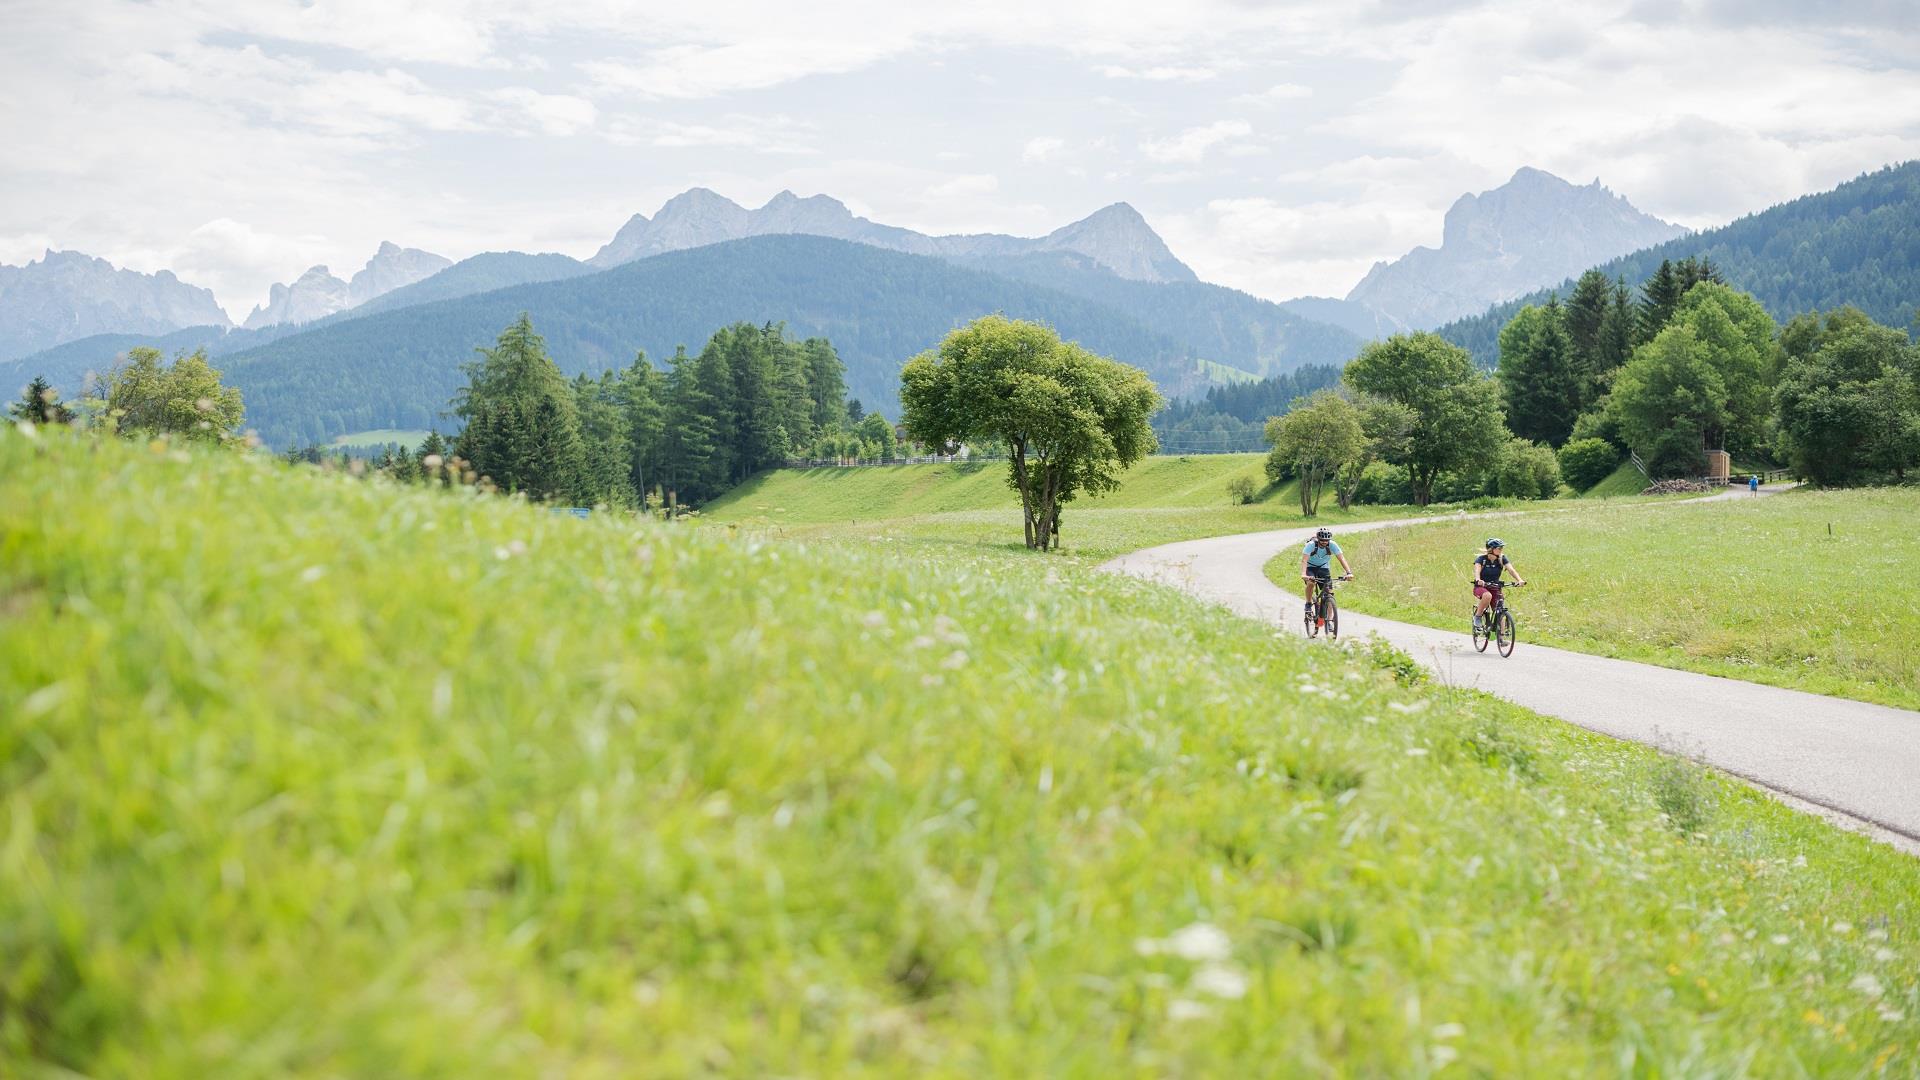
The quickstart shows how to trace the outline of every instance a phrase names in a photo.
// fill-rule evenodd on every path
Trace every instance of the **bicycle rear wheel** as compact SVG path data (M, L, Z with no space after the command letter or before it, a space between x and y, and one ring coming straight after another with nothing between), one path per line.
M1510 656L1515 646L1515 631L1513 618L1509 612L1501 610L1496 617L1494 629L1497 637L1498 651L1502 657Z

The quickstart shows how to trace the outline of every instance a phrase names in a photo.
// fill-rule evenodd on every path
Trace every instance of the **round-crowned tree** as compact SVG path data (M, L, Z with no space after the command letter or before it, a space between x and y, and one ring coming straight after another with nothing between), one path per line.
M949 333L938 349L916 356L902 370L903 424L913 439L934 448L967 442L1003 445L1009 460L1009 484L1021 497L1026 544L1031 549L1057 548L1060 507L1081 493L1097 495L1115 488L1123 471L1158 446L1148 421L1163 401L1146 373L1062 340L1050 327L993 314Z

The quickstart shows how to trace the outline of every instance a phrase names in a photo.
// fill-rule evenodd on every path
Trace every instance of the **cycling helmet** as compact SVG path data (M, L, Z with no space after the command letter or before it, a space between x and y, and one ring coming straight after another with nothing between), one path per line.
M1503 548L1504 544L1502 540L1498 538L1490 538L1486 541L1485 546L1490 549L1496 549Z
M1332 540L1333 532L1328 528L1323 527L1317 530L1314 537L1316 541Z

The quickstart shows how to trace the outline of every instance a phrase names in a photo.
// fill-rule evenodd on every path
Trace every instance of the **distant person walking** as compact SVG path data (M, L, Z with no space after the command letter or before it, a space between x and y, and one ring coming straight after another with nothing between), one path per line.
M1755 474L1750 474L1748 485L1750 494L1757 496L1760 484L1760 478Z

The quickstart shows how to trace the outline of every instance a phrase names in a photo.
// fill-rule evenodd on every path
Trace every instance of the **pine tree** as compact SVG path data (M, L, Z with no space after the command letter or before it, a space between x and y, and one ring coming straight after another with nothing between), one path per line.
M469 382L455 398L455 414L468 423L456 443L456 452L503 490L526 492L530 497L571 499L584 493L585 455L572 388L554 363L525 313L499 337L496 348L479 350L482 358L465 366Z
M1605 336L1613 291L1611 282L1598 270L1589 270L1581 275L1567 301L1564 311L1564 325L1581 376L1587 385L1583 390L1582 407L1592 400L1599 376L1612 365L1607 363Z
M1587 381L1564 325L1564 310L1554 298L1543 307L1527 306L1501 331L1498 375L1502 387L1509 429L1520 437L1556 447L1565 442L1579 412Z
M71 423L74 414L59 400L59 394L44 377L36 376L24 391L22 399L9 407L9 414L16 419L42 425Z
M1670 322L1684 291L1671 260L1663 260L1653 275L1643 284L1636 329L1636 345L1649 341Z
M1612 302L1602 329L1600 364L1595 376L1604 381L1610 380L1611 374L1628 360L1633 349L1637 320L1630 290L1622 276L1613 286Z
M655 474L663 465L666 449L665 381L646 359L643 351L637 355L633 364L620 373L616 386L618 402L624 416L629 451L629 482L633 491L642 495L650 491L657 478Z
M845 367L830 342L823 338L809 338L802 344L812 409L812 430L824 431L842 424L850 413L846 403Z
M724 461L716 461L721 452L716 420L718 405L700 377L699 362L682 348L677 350L667 377L667 418L665 426L665 466L663 479L670 490L678 490L683 499L694 501L704 496L706 485L715 483L725 472Z

